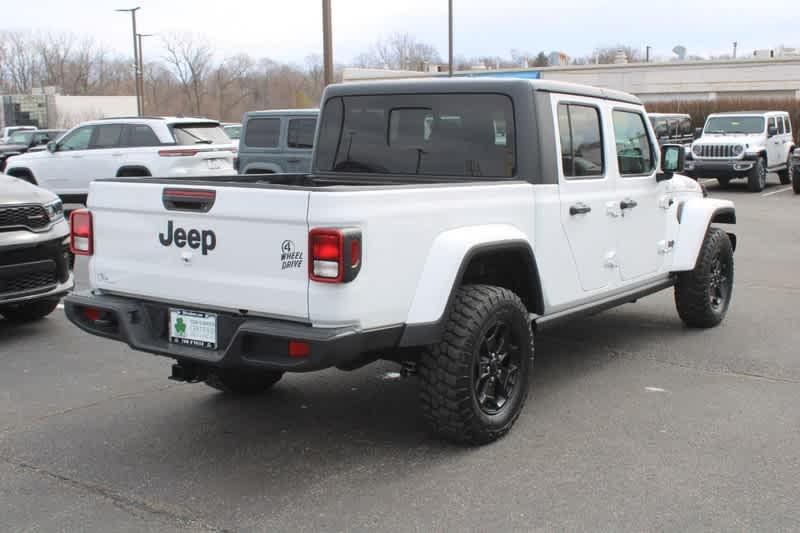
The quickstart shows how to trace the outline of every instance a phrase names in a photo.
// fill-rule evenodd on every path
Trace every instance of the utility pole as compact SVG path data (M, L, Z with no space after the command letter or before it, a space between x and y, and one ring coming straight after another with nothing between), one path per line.
M448 74L451 78L453 75L453 0L448 0L449 5L448 8L448 35L449 39L448 56Z
M122 9L116 9L117 12L131 12L134 55L135 87L137 103L137 115L141 116L142 112L142 100L140 92L140 65L137 39L136 20L136 13L141 7L134 7L136 8Z
M739 42L735 41L733 43L733 59L736 59L737 55L737 51L738 43Z
M155 34L145 34L137 33L138 43L138 61L139 81L138 90L141 100L141 107L140 114L145 114L145 108L144 73L143 51L142 44L142 38L152 36Z
M646 48L646 62L649 63L650 61L650 52L652 48L651 46L647 45Z
M324 76L324 82L325 86L332 84L334 80L332 50L331 6L331 0L322 0L323 35L323 54Z

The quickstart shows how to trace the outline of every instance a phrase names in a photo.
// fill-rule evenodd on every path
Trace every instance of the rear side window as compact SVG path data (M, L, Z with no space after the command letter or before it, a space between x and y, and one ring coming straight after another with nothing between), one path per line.
M359 173L430 175L476 177L510 177L516 174L515 133L513 105L509 96L498 94L415 94L338 97L327 100L321 119L317 162L319 170Z
M231 140L225 133L218 123L182 123L172 125L172 131L177 145L212 144L231 144Z
M693 133L692 122L690 118L687 117L680 120L680 127L679 127L681 135L692 135Z
M561 156L563 173L565 177L583 177L602 176L604 172L603 144L601 131L599 110L594 107L576 104L558 104L558 112L559 134L561 142Z
M790 134L792 132L791 125L789 117L784 117L783 119L785 123L785 132Z
M161 143L158 138L150 127L146 125L138 124L140 125L131 125L127 126L127 136L124 142L124 146L129 147L142 147L159 146Z
M120 124L109 124L105 125L100 125L95 127L95 131L90 144L89 148L94 149L114 148L115 147L119 147L124 126Z
M612 112L618 163L621 175L641 175L650 173L654 168L654 156L652 144L646 130L643 116L637 112L616 110Z
M245 129L245 145L252 147L272 148L279 146L280 134L280 118L252 118L247 123Z
M304 149L308 149L313 148L313 143L316 126L316 119L289 119L288 129L287 144L289 148Z

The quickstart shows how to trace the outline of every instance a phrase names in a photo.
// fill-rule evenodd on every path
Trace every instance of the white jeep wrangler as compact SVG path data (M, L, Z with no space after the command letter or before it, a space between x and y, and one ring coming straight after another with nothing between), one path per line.
M400 362L421 378L421 407L432 431L456 442L487 443L506 433L519 415L530 387L535 333L550 325L633 301L673 286L679 316L689 327L710 328L723 321L732 298L735 238L712 223L735 223L734 205L729 201L704 198L698 183L679 174L685 150L672 144L659 148L640 100L628 94L569 84L527 80L461 79L334 85L325 90L311 173L184 179L99 180L92 184L88 210L72 213L73 252L89 256L91 291L70 295L65 302L68 318L85 331L174 359L172 379L205 383L231 393L258 393L271 387L287 372L304 372L333 367L349 371L381 358Z
M768 172L777 172L781 183L790 184L790 166L791 155L795 147L792 134L792 127L788 113L777 111L769 112L748 112L722 113L709 115L700 138L693 143L691 153L686 162L686 172L694 178L716 178L722 187L727 187L731 179L746 178L750 192L761 192L766 185Z

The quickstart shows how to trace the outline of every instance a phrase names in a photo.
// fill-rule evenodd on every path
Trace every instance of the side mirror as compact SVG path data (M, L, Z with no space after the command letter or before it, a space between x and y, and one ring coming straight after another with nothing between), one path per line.
M776 135L777 135L778 131L776 126L770 126L768 129L768 137L772 137Z
M55 141L51 141L47 143L47 150L51 153L55 153L57 150L57 144Z
M703 132L703 128L695 128L694 133L694 138L697 139L701 137Z
M657 181L663 181L671 179L675 173L680 173L684 171L685 153L685 149L682 145L668 144L661 147L661 162L662 172L657 175Z

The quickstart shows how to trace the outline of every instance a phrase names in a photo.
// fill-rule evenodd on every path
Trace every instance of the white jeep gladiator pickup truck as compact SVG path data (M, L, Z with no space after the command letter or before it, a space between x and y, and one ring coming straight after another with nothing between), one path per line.
M669 144L659 149L640 100L628 94L569 84L522 80L463 79L361 83L329 86L324 93L311 174L255 175L213 179L165 178L99 180L91 184L89 209L72 213L72 249L89 257L91 291L70 295L65 302L68 318L85 331L174 359L172 379L205 383L233 394L266 391L286 373L335 368L351 370L381 358L400 362L421 378L421 407L431 430L450 440L476 444L489 442L506 433L519 415L528 393L535 332L549 325L629 302L673 286L679 316L689 327L712 328L726 316L732 293L734 237L711 224L736 222L732 202L705 198L697 182L680 175L684 147Z

